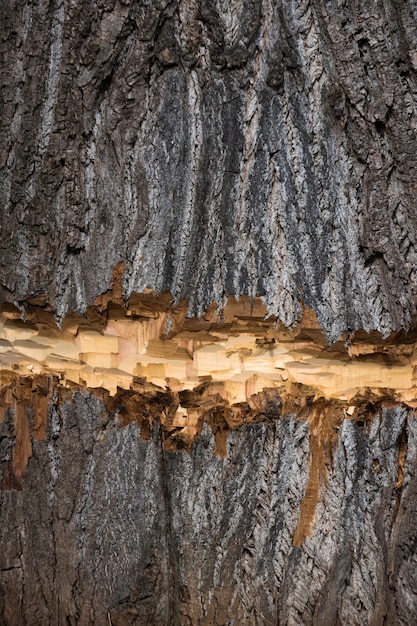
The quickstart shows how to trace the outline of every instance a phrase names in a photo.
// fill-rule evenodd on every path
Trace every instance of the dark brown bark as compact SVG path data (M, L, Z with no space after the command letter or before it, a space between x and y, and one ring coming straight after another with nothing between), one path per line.
M312 308L330 343L360 330L378 330L383 336L415 326L417 289L416 194L417 7L414 1L305 0L281 1L157 0L43 1L6 0L0 8L1 89L0 150L0 303L14 303L24 313L31 305L49 306L61 323L70 309L83 314L92 303L105 310L105 299L95 299L112 287L114 267L123 267L122 289L113 284L119 305L133 293L151 289L176 303L186 297L190 315L200 315L214 302L221 310L229 296L261 296L271 317L293 328L306 305ZM0 423L0 623L9 625L128 624L325 624L413 625L417 614L416 418L412 409L399 404L395 389L384 390L385 405L364 392L360 416L350 419L340 410L337 435L322 441L320 432L327 408L310 420L271 401L260 419L235 429L219 442L215 421L208 421L188 452L170 452L162 419L147 418L166 409L144 403L142 420L124 421L118 407L87 389L64 393L54 377L41 381L35 394L23 377L1 389ZM222 445L226 459L213 454Z

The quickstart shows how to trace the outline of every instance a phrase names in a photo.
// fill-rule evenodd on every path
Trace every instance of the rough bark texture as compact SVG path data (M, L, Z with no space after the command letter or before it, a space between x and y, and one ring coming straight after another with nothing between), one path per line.
M229 0L45 0L41 1L7 0L0 4L1 103L0 162L0 302L49 304L60 321L70 309L82 312L111 286L114 266L124 262L124 294L169 291L176 303L186 296L191 314L201 314L213 302L223 307L228 295L262 296L271 314L290 327L300 319L303 305L313 308L329 342L355 330L378 330L385 336L415 323L417 287L417 138L417 5L415 0ZM321 445L320 432L325 414L306 422L271 405L260 422L243 426L229 434L226 459L214 455L215 437L206 425L189 454L167 451L162 427L156 422L146 442L135 421L126 426L117 412L87 390L59 403L56 380L41 404L49 415L41 435L33 396L5 410L0 423L0 623L7 625L265 625L414 625L417 613L417 422L413 410L400 406L371 409L363 398L363 419L343 419L333 445Z
M29 296L45 293L60 317L70 308L82 310L109 287L113 268L118 261L126 261L125 290L141 292L147 287L171 291L175 298L188 296L192 312L201 312L212 302L222 303L226 294L263 295L271 311L289 326L300 316L300 301L313 308L331 340L352 328L379 329L384 333L411 324L417 291L414 195L416 191L417 8L414 1L238 1L84 1L54 0L38 3L8 0L2 4L1 75L3 86L1 164L3 168L0 273L2 297L23 303Z
M101 400L76 392L71 403L51 404L47 440L34 442L33 453L21 489L2 492L0 534L2 549L0 560L0 615L2 624L203 624L210 625L239 624L414 624L417 609L416 564L417 421L413 412L402 409L383 409L367 423L344 420L337 443L327 458L327 479L322 482L313 535L298 547L292 544L308 479L309 431L307 424L272 410L262 423L246 426L230 434L227 459L214 456L214 439L207 427L189 453L164 452L159 429L155 427L149 441L141 441L135 424L122 428L117 417L108 414ZM12 445L11 411L2 426L1 444L3 457Z

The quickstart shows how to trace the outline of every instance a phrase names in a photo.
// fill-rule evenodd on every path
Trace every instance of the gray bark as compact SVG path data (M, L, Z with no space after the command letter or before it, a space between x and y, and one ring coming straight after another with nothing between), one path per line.
M2 173L0 280L2 298L22 303L32 295L45 294L60 318L70 308L81 311L110 286L113 266L125 261L125 294L146 289L169 290L177 300L186 295L192 313L200 313L212 302L222 303L228 294L260 295L287 326L300 317L300 302L313 308L330 339L355 329L377 329L385 333L410 325L415 314L416 280L416 223L414 203L416 171L417 9L414 2L310 1L285 2L270 0L249 2L181 1L135 2L115 0L75 2L52 0L40 4L9 0L2 4L2 124L0 162Z
M416 559L417 423L414 413L400 408L382 409L364 425L348 420L342 424L337 444L329 457L327 481L322 481L314 531L299 548L292 544L308 477L309 427L290 415L266 414L264 422L243 427L229 435L227 459L214 456L214 438L207 426L189 453L162 451L160 427L156 426L149 441L141 441L136 424L122 428L117 417L108 413L100 399L77 392L70 403L51 405L47 441L34 443L33 454L20 490L1 491L0 619L2 624L118 624L318 624L374 625L414 624L417 607ZM2 432L2 448L12 445L11 414L9 409ZM403 483L396 486L400 441L404 456Z
M213 301L221 306L229 295L262 296L270 313L290 327L300 319L303 305L312 307L330 342L353 330L379 330L384 336L415 324L417 286L416 195L417 6L414 0L309 0L230 0L154 0L42 1L5 0L0 7L1 93L0 169L0 302L15 302L22 310L34 298L42 295L61 321L69 309L81 312L111 286L114 266L124 262L124 297L147 288L189 299L189 314L201 314ZM0 623L5 625L148 624L413 625L417 614L417 424L412 409L378 407L365 421L343 420L335 448L327 451L312 534L299 545L293 545L308 483L311 440L308 423L272 408L261 423L244 426L229 434L226 459L214 455L213 435L206 425L189 454L164 450L162 429L156 423L147 442L134 422L123 428L117 414L88 391L62 403L51 397L45 441L36 439L31 425L32 453L26 473L18 481L11 470L15 440L13 408L7 409L0 430Z

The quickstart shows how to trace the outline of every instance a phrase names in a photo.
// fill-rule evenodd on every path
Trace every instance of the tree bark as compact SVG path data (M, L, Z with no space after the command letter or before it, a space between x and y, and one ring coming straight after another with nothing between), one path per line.
M2 298L23 303L29 297L43 293L61 318L69 308L81 311L110 286L113 267L120 261L126 262L125 294L146 289L169 290L176 299L187 296L192 314L232 294L260 295L287 326L300 318L300 302L313 308L331 340L347 330L377 329L385 333L409 325L415 314L416 274L414 187L416 170L415 110L417 51L416 12L412 2L231 2L227 7L215 2L47 2L37 6L16 0L2 5L3 99L1 163L3 170L1 277Z
M323 344L308 327L315 355L340 341L349 347L361 331L367 331L370 348L391 365L414 354L417 284L416 212L417 148L417 7L414 1L302 0L287 1L145 0L46 0L42 2L6 1L1 6L0 260L0 304L11 320L21 311L21 329L36 308L38 333L50 312L61 325L77 312L89 323L99 315L111 320L110 307L126 305L133 294L144 294L148 308L163 306L149 291L169 300L172 309L186 300L195 333L214 302L221 319L231 297L246 297L256 306L263 301L268 322L256 336L269 341L274 322L293 330L308 307L314 312L327 340ZM255 412L256 396L237 428L214 419L218 406L198 422L198 434L185 451L173 451L165 419L176 392L170 388L141 394L140 415L125 421L118 402L87 388L68 391L52 374L40 381L17 372L0 390L0 622L8 625L145 624L413 625L417 614L417 426L411 397L405 402L396 388L362 390L353 415L304 386L299 395L312 409L305 418L305 405L289 409L277 392L262 396L262 410ZM218 456L220 429L227 430L226 457ZM9 334L0 335L0 355L8 351ZM230 336L248 332L250 313L244 330L228 327ZM15 352L24 340L13 330ZM123 268L120 287L114 268ZM321 434L331 424L331 437Z

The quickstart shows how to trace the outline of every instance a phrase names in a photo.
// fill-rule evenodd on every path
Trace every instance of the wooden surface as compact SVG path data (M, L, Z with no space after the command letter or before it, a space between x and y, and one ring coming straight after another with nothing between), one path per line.
M169 625L414 625L417 613L416 544L416 425L413 390L417 283L416 212L417 11L414 0L253 0L154 0L47 0L40 2L5 0L0 7L1 106L0 127L0 301L2 309L0 437L0 622L8 626ZM281 324L291 333L309 309L315 323L289 348ZM110 310L127 303L139 321L110 318ZM193 424L186 442L178 436L186 421ZM236 381L243 369L260 377ZM292 395L279 388L288 382L299 390ZM212 376L210 389L199 378ZM122 378L127 387L113 393Z

